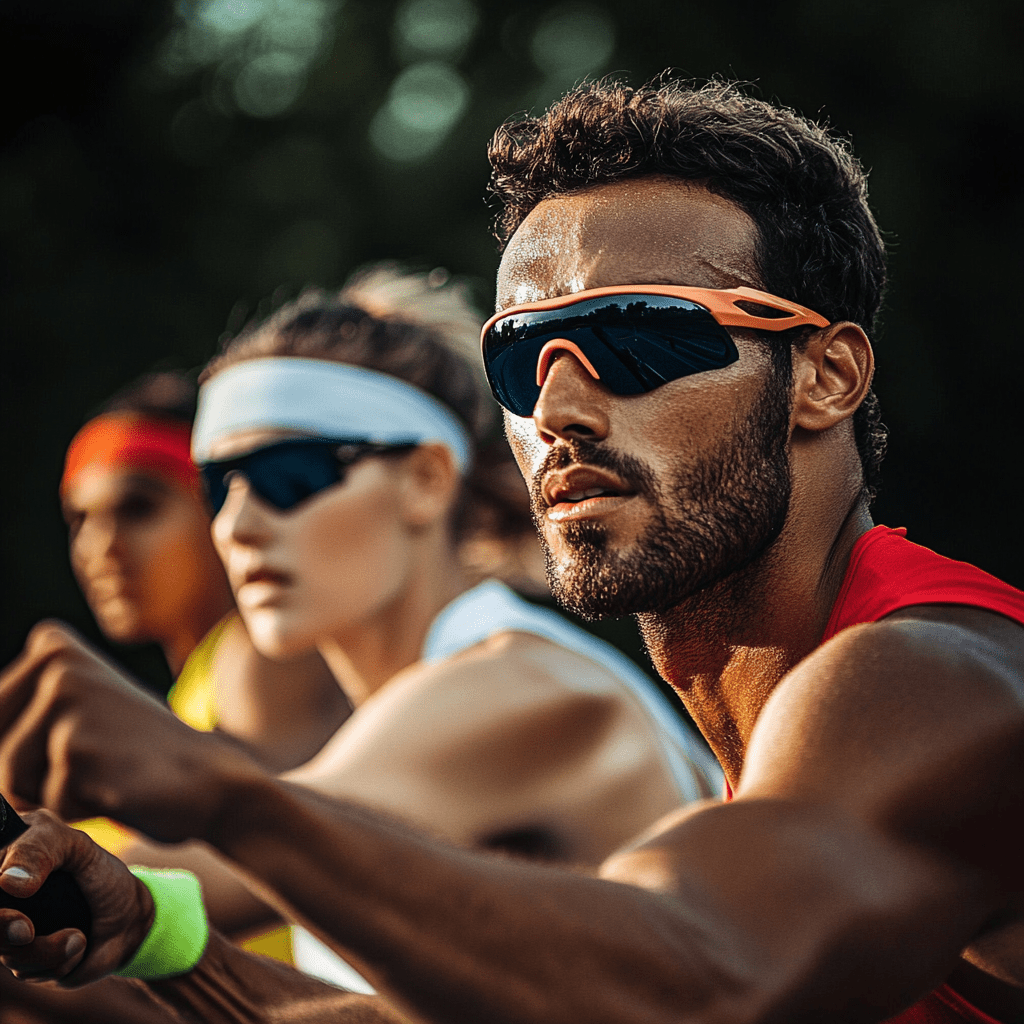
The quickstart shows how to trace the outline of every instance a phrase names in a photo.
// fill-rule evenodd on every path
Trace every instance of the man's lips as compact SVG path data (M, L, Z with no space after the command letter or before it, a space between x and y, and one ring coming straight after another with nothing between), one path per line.
M575 466L568 469L551 473L544 480L542 491L548 519L559 520L570 517L591 515L610 510L636 495L635 490L617 477L605 471L583 466Z

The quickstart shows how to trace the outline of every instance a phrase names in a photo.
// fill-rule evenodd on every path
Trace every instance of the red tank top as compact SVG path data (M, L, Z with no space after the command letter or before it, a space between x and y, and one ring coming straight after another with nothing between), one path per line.
M1024 593L970 564L949 559L905 539L906 530L877 526L860 536L853 547L845 575L823 637L823 643L843 629L856 624L876 621L899 609L922 604L948 604L972 606L998 612L1024 625Z
M972 606L998 612L1024 625L1024 594L970 564L949 559L905 539L906 530L877 526L859 538L853 547L845 575L823 637L823 643L845 628L858 624L876 621L899 609L923 604L946 604ZM944 984L906 1010L884 1023L891 1024L1001 1024L965 1000L948 985Z
M968 1002L948 985L944 984L906 1010L889 1020L884 1024L966 1024L1001 1024L996 1019L991 1017Z

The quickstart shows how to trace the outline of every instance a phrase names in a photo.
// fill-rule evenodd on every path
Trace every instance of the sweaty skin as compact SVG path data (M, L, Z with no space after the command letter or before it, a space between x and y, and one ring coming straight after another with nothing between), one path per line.
M992 613L959 607L909 609L818 644L852 544L868 526L849 421L871 378L871 348L855 325L837 324L817 332L795 357L790 444L793 494L786 526L771 552L735 586L725 581L642 623L657 666L676 686L725 764L737 799L687 808L608 860L597 878L460 851L356 808L275 780L215 739L165 731L160 777L119 787L120 808L135 825L167 839L200 836L231 857L336 947L347 950L392 1004L424 1021L514 1024L855 1023L884 1020L952 976L961 994L1004 1022L1024 1021L1024 965L1019 938L1022 892L1016 836L1024 807L1024 659L1021 626ZM648 178L548 200L531 213L510 244L499 280L499 305L642 279L716 288L751 264L752 230L742 213L694 186ZM643 458L659 474L684 470L698 447L723 436L757 391L757 348L739 336L740 363L628 399L610 395L567 354L554 361L532 420L510 421L509 432L524 475L531 479L547 451L582 437ZM61 661L40 639L36 650L0 680L0 786L60 810L102 810L110 769L76 759L74 772L56 743L43 764L38 744L67 731L60 703L46 697ZM264 977L257 962L218 950L192 974L163 985L177 1000L196 1002L212 982L239 996ZM614 499L600 515L613 549L627 551L651 514L642 499ZM250 1011L222 1009L211 1020L271 1020L283 1004ZM568 546L558 521L547 518L541 528L558 562ZM293 991L286 999L308 1008L322 997L310 986L306 1003ZM324 1004L326 1020L356 1020Z

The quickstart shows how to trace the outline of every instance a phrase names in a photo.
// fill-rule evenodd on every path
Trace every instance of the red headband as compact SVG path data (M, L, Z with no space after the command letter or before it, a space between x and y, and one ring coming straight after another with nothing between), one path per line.
M192 489L199 489L198 471L191 459L190 450L191 425L181 422L157 419L136 412L114 412L102 415L90 421L76 434L68 448L60 489L62 495L83 470L94 467L117 468L135 468L152 471L171 478Z

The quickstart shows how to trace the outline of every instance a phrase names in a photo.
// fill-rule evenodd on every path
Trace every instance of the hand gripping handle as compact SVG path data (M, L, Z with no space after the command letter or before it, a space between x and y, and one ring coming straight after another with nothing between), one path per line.
M65 870L53 871L34 895L26 898L15 897L0 889L0 907L15 909L24 914L32 921L37 935L47 935L65 928L72 927L82 931L88 940L91 932L91 912L88 904L73 876ZM28 829L28 825L18 816L6 800L0 794L0 849L4 848Z

